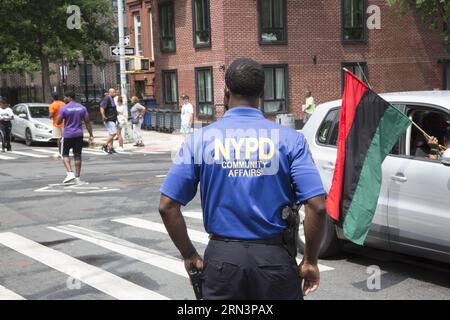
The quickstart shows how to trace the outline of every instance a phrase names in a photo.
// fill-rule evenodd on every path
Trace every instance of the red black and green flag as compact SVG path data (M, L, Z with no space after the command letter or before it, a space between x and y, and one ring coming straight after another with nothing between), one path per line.
M332 185L327 200L327 210L329 215L343 227L344 235L348 240L360 245L364 243L374 216L380 192L382 176L382 163L400 137L411 124L410 119L375 93L363 82L350 72L346 72L345 86L342 103L338 140L338 152Z

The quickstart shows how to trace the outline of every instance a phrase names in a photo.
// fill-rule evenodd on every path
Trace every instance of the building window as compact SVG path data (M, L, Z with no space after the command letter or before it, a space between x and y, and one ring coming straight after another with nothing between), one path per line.
M116 78L117 84L121 85L120 84L121 82L120 79L120 63L116 63ZM126 70L129 70L129 63L127 60L126 65ZM129 83L128 74L126 76L126 83Z
M141 56L143 55L142 46L142 34L141 21L141 17L139 13L134 13L133 15L134 25L135 45L136 54L137 56Z
M175 28L174 9L174 5L172 1L167 3L161 3L159 6L159 17L160 39L161 52L172 52L176 51L175 36Z
M214 105L213 92L213 88L212 67L203 67L195 69L196 75L196 84L197 108L199 117L213 117L214 112L213 103Z
M366 26L366 14L367 0L342 0L342 24L343 42L365 42L367 33Z
M279 113L287 111L287 65L269 65L265 66L264 65L265 77L264 108L263 106L264 113Z
M178 92L177 75L177 71L175 70L166 70L162 72L163 82L163 99L164 105L173 108L177 107L178 101Z
M193 22L193 29L194 43L194 47L198 48L201 47L211 47L211 39L210 16L210 0L192 0Z
M347 69L354 74L360 79L367 84L368 80L367 63L363 62L355 62L353 63L342 63L341 67L342 87L342 92L344 91L345 81L345 74L346 72L342 69L345 68Z
M93 83L93 68L92 64L80 64L79 67L80 85L85 86L85 85L89 85Z
M259 14L259 25L260 35L259 39L261 44L283 43L287 43L287 27L286 0L258 0Z

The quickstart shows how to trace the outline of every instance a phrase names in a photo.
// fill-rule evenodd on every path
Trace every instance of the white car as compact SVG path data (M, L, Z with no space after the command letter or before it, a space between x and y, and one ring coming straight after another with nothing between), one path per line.
M36 142L49 142L53 140L52 133L53 128L52 125L52 121L48 118L49 116L48 104L36 103L24 103L13 106L14 119L12 122L12 137L15 139L19 139L24 140L27 145L30 146Z
M428 146L423 135L412 125L399 140L385 160L382 167L382 185L375 216L365 245L382 249L450 263L450 154L448 149L439 159L431 159L427 151ZM450 91L422 91L381 94L381 96L404 113L431 135L439 139L440 144L450 146ZM319 171L326 190L330 189L333 176L337 152L338 129L341 100L320 104L302 131L308 142L313 159ZM327 234L322 244L320 255L326 257L337 253L341 248L345 240L341 230L328 218ZM300 226L300 252L304 249L304 230ZM305 217L302 212L302 222Z

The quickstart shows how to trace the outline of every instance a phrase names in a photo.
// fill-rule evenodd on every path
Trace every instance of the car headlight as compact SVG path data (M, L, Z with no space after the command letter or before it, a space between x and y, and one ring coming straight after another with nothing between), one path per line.
M37 129L42 130L48 130L48 128L46 126L36 123L34 124Z

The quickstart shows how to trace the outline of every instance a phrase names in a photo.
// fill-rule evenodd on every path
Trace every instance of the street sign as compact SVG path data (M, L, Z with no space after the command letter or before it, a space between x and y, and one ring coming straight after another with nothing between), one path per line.
M113 56L119 56L120 54L120 48L117 46L114 46L110 47L110 55ZM125 56L134 56L135 54L135 48L131 47L125 47Z

